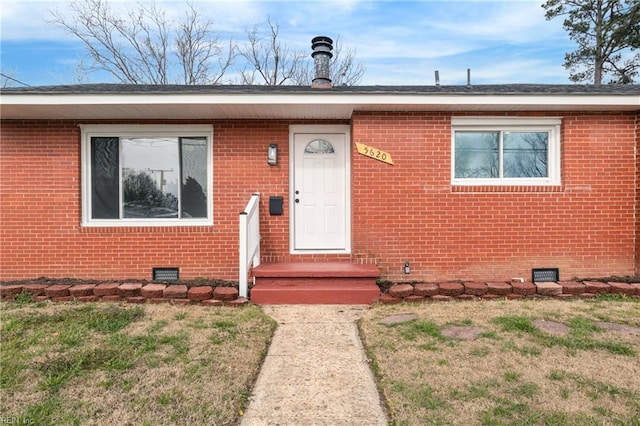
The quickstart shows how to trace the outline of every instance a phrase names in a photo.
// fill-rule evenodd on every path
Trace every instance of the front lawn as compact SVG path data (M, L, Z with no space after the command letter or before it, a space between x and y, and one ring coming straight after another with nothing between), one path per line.
M640 425L640 299L562 301L547 299L518 301L491 301L382 305L367 312L359 323L363 340L389 411L392 425ZM449 336L452 331L461 335L478 333L472 341ZM415 314L414 320L407 316L388 318L398 314Z
M225 425L236 424L245 406L276 324L257 307L223 308L163 305L73 304L26 304L4 303L2 307L0 337L0 392L2 396L2 417L18 424L51 425L86 425L125 424L148 425L198 424Z

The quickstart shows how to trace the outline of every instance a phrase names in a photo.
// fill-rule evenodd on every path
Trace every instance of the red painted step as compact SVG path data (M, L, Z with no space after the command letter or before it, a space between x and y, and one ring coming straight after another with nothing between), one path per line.
M301 263L286 263L264 264L254 269L255 285L252 289L250 295L252 303L261 304L370 304L376 301L380 294L379 288L376 284L376 279L379 275L379 271L375 265L355 265L343 262L327 262Z

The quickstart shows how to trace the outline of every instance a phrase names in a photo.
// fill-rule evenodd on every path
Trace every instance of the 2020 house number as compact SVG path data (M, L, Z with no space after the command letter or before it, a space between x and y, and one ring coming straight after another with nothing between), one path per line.
M376 148L371 147L367 145L356 142L356 146L358 153L388 164L393 164L393 161L389 153Z

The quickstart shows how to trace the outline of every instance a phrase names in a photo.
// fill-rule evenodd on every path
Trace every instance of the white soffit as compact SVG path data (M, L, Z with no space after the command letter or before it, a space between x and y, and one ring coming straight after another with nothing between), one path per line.
M209 118L264 119L349 119L355 111L584 111L640 111L640 94L608 95L560 95L556 94L540 95L426 94L338 94L330 93L296 94L170 94L165 93L133 94L4 94L0 100L0 117L7 119L203 119Z

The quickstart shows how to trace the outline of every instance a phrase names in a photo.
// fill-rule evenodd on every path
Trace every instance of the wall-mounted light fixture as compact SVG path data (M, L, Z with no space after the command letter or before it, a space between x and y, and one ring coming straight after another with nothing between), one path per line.
M403 268L404 274L410 274L411 271L409 261L406 261L404 264Z
M267 157L267 163L270 165L277 165L277 160L278 162L277 155L278 148L277 144L270 144L268 148Z

